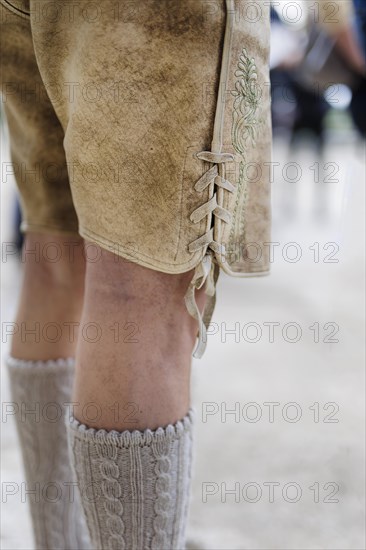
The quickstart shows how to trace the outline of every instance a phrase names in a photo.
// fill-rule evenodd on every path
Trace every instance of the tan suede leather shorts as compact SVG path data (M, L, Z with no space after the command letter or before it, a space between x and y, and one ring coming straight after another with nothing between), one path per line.
M78 233L87 240L143 266L169 273L182 273L195 268L195 273L186 300L188 310L199 320L201 333L211 317L214 304L214 289L220 268L235 277L268 273L270 229L270 154L271 146L269 68L269 2L243 0L1 0L1 28L2 101L9 128L13 171L20 191L24 231L55 233ZM211 299L202 321L194 300L194 289L204 285Z

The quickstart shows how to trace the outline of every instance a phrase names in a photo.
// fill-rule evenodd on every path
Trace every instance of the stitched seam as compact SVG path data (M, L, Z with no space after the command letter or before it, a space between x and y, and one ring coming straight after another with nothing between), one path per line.
M100 236L95 233L91 230L84 227L79 227L79 234L84 238L94 240L97 244L101 244L105 246L109 244L108 248L112 250L115 249L116 243ZM166 262L159 260L159 264L166 266L174 266L172 267L186 266L186 271L188 271L197 265L203 258L204 254L199 251L193 254L191 261L174 264L170 262ZM151 260L156 261L156 258L148 255L141 252L135 255L127 250L124 246L120 246L119 250L121 250L125 253L125 257L137 263L139 258L143 259L147 265L148 263L152 268L157 269L156 264L151 261L149 262L146 260ZM176 273L176 271L169 271L169 273ZM197 260L194 259L197 257Z
M11 12L23 18L30 18L30 12L28 12L24 11L17 7L12 5L8 0L0 0L0 2L3 6L4 8L9 10Z

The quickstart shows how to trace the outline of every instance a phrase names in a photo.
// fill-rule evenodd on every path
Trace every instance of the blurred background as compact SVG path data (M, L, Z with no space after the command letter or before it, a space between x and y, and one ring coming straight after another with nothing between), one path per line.
M275 549L301 550L318 549L360 550L365 548L364 449L364 293L366 80L364 67L366 6L362 1L343 2L332 26L323 15L321 2L275 2L272 11L271 79L273 131L273 204L272 271L270 277L238 280L221 275L218 287L218 301L204 358L194 363L192 387L197 416L195 467L189 530L190 548L270 550ZM13 496L2 494L2 549L9 550L31 549L31 525L24 497L19 490ZM20 214L14 182L7 179L1 185L2 243L15 242L20 250L22 238L19 232ZM14 318L22 268L16 253L1 263L2 320L4 324ZM23 479L20 454L11 418L2 424L2 483L12 482L20 486ZM10 161L7 130L1 117L1 163ZM2 370L2 402L10 401L6 370ZM7 352L9 340L2 332L2 355Z

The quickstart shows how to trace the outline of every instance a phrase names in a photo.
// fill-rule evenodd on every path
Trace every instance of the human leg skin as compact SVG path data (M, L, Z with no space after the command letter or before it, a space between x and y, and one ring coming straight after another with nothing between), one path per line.
M46 550L89 549L89 538L80 510L80 503L70 489L74 481L67 453L67 438L64 420L66 403L70 402L74 372L74 360L76 336L71 335L67 327L79 324L83 297L85 265L81 240L75 236L27 233L23 251L24 275L16 321L16 331L12 340L11 353L7 360L12 398L26 475L27 490L36 492L29 499L36 548ZM47 326L59 327L58 334L53 331L44 331Z
M92 329L88 338L87 330L80 334L77 351L77 365L74 400L78 404L75 409L76 418L90 427L113 430L156 428L178 420L187 413L190 402L190 393L189 389L192 352L197 334L197 322L188 314L184 301L184 296L192 276L192 271L179 275L172 275L152 270L128 261L101 248L97 261L87 263L84 306L81 325ZM199 306L203 308L206 295L199 289L196 293ZM128 402L134 405L126 408Z
M70 357L74 357L77 339L77 331L82 309L83 301L85 270L85 261L82 238L75 236L28 232L25 237L25 241L22 253L23 267L23 280L15 323L15 331L11 345L11 355L19 359L32 360L45 360Z
M185 545L185 532L188 512L192 463L193 411L190 407L190 381L191 357L197 332L197 323L186 311L184 296L192 276L191 272L180 275L171 275L152 270L124 260L101 248L98 261L87 264L86 284L82 326L96 327L100 334L79 335L77 354L77 371L74 397L75 415L69 426L70 448L82 498L83 507L94 548L163 549L183 549ZM201 289L196 297L200 307L204 306L205 296ZM87 494L90 487L94 488L94 498Z

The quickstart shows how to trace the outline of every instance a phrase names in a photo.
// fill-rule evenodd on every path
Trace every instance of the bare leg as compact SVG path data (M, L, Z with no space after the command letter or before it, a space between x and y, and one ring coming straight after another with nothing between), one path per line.
M84 271L82 240L65 236L55 236L31 233L26 236L24 251L24 278L16 321L18 329L12 341L11 354L7 361L10 380L12 398L24 463L27 489L38 493L29 499L36 548L43 550L68 549L79 550L89 548L89 538L78 500L68 492L67 488L74 480L68 457L66 428L64 423L65 403L70 403L74 373L74 357L76 337L70 337L69 327L79 323L83 297ZM51 484L58 487L59 497L51 502L44 497L46 488ZM76 243L73 259L69 256L71 242Z
M192 276L192 272L179 275L171 275L155 271L124 260L103 249L97 262L87 264L85 302L81 324L83 331L80 335L77 352L77 370L74 400L81 405L74 410L76 418L91 427L117 430L155 428L180 419L188 412L190 398L189 385L190 377L191 357L197 331L197 323L186 311L184 296ZM200 290L197 300L203 307L204 295Z
M74 401L79 403L69 427L70 446L93 547L97 548L162 549L184 549L189 501L192 455L193 416L190 407L190 380L191 356L197 332L197 323L186 311L184 296L193 274L171 275L154 271L126 261L103 250L98 261L87 265L85 299L77 352L77 368ZM99 488L98 498L90 499L87 494L87 487ZM198 301L203 306L204 294L200 290Z
M85 263L83 249L83 241L75 236L59 236L47 234L27 233L23 249L24 275L18 310L15 322L18 329L12 338L11 355L20 359L46 360L74 356L77 338L77 325L80 321L83 299L85 271ZM37 338L29 332L35 329L38 322L40 338ZM56 324L57 328L52 328L52 324ZM76 334L72 333L74 326Z

